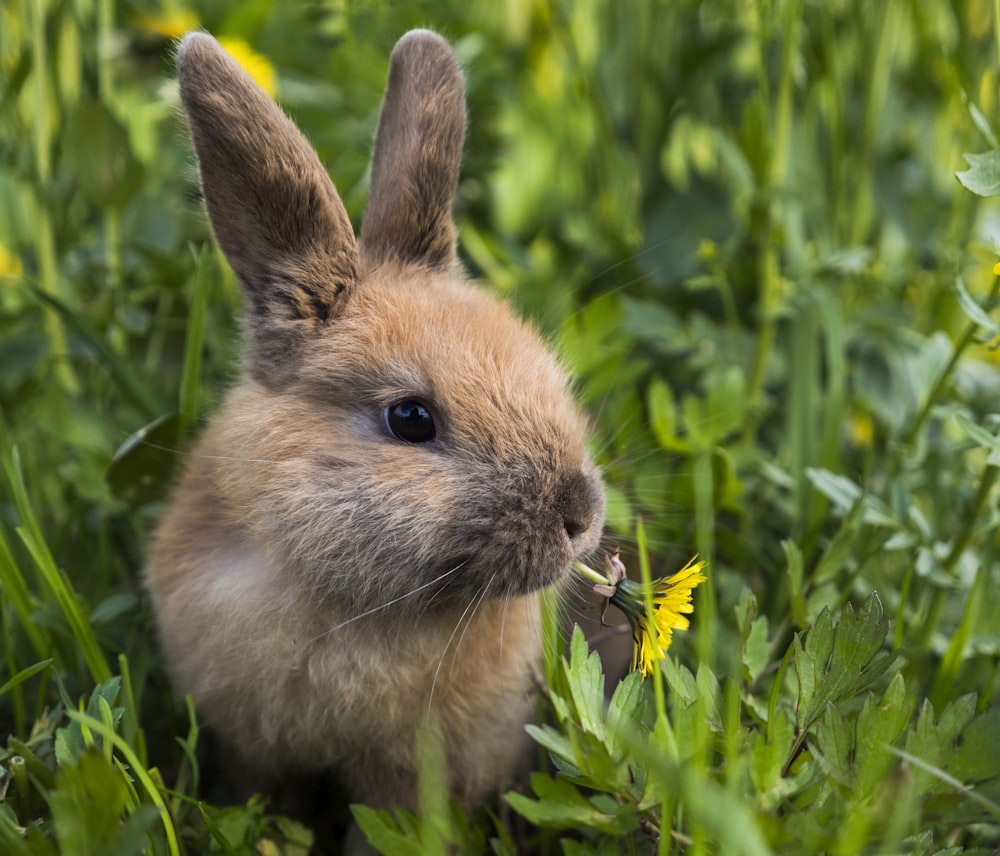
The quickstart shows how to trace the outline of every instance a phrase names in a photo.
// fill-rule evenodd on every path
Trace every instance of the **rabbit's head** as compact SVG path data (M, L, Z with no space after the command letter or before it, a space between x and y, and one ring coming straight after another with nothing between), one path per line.
M524 595L564 578L574 558L597 547L604 509L601 481L585 447L586 423L571 400L566 375L535 332L492 296L467 282L457 260L452 210L466 123L462 75L448 44L430 31L413 31L396 44L375 143L369 200L358 242L341 200L312 148L290 121L208 34L190 34L181 45L178 60L181 93L196 148L203 191L214 233L243 287L247 338L244 377L213 425L219 454L214 487L261 550L297 585L363 605L401 598L426 610L428 600Z

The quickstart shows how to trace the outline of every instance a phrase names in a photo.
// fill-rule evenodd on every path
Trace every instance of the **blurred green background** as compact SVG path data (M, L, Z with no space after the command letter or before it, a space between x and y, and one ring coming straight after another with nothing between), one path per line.
M254 71L316 146L357 226L367 194L367 164L392 44L408 28L427 25L451 39L466 71L470 126L456 208L463 259L476 278L520 307L562 351L593 420L593 443L609 488L608 545L621 544L634 568L634 520L644 519L656 574L671 571L695 551L710 562L710 583L699 589L694 629L675 641L680 653L752 685L821 611L877 591L893 621L890 644L906 652L905 674L912 697L941 703L976 690L980 710L994 709L1000 636L996 469L1000 376L994 350L998 208L958 184L964 154L997 148L999 38L996 8L987 0L676 0L533 0L145 2L124 0L4 0L0 10L0 446L6 477L0 480L0 684L49 659L72 700L112 675L119 652L129 659L138 717L163 756L187 724L160 671L140 581L143 548L183 449L235 372L239 297L233 276L211 242L172 74L173 39L194 26L209 30ZM52 684L24 677L0 699L0 730L27 737L55 696ZM765 624L764 670L743 672L748 592Z

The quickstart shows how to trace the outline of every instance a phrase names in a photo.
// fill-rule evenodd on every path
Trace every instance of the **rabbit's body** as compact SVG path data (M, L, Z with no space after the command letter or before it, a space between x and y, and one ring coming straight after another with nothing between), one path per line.
M440 37L418 30L397 45L376 143L370 197L359 248L336 192L301 135L207 35L188 36L180 52L181 89L197 149L206 201L217 238L241 280L248 304L248 367L194 450L153 544L147 576L170 673L203 714L252 763L270 770L331 769L355 798L382 805L415 802L413 737L419 721L430 713L443 728L454 795L472 804L502 782L517 759L529 710L531 674L539 653L538 591L563 579L575 557L596 547L603 518L603 491L584 444L585 427L567 392L565 375L534 332L496 300L466 283L457 264L450 212L464 131L461 78L450 51Z

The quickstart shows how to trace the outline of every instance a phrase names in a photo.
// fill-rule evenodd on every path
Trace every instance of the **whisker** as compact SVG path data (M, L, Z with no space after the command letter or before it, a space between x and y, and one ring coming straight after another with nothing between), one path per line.
M406 593L365 611L342 622L328 629L308 641L312 642L324 637L352 623L396 604L439 582L457 571L467 564L467 560L462 562L450 570Z
M147 441L141 441L143 445L161 451L176 455L207 460L218 460L233 461L249 463L263 463L279 465L282 461L267 459L259 459L234 456L207 454L200 453L168 447Z
M450 674L454 671L458 656L465 636L474 621L476 613L481 605L485 602L488 593L496 577L498 572L494 572L490 579L484 587L476 599L476 605L467 622L463 631L458 640L453 654Z
M454 638L469 612L475 606L480 602L480 597L472 599L460 616L456 623L454 628L445 645L434 674L428 700L428 712L431 711L432 703L437 681L445 658ZM485 588L482 595L485 596Z
M499 666L503 667L503 653L505 629L510 601L510 594L508 593L503 596L503 608L499 638Z

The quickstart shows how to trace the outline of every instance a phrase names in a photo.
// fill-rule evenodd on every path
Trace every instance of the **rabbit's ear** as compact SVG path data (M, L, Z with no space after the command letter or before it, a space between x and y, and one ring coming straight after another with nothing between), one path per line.
M245 289L256 350L256 366L279 365L294 350L294 340L338 314L358 276L358 246L345 208L313 149L291 121L209 34L192 32L180 44L177 61L181 95L197 154L204 198L216 238Z
M439 35L427 30L414 30L401 37L392 54L388 82L375 141L371 172L371 190L361 230L361 248L366 258L376 262L391 259L435 266L450 266L456 259L456 238L452 215L452 204L458 180L466 122L463 77L451 47Z

